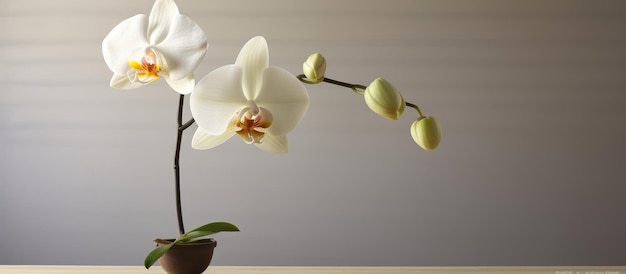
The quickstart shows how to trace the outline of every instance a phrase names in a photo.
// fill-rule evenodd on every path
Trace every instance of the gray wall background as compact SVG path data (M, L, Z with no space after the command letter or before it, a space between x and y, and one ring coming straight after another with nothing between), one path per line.
M386 121L370 111L360 96L331 85L309 86L311 104L307 115L290 137L289 155L269 155L235 138L211 151L195 151L188 146L194 129L187 131L182 155L183 197L186 226L190 228L212 221L230 221L241 227L241 233L218 234L215 265L624 265L626 256L625 182L626 126L626 1L498 1L494 0L440 1L303 1L177 0L181 12L195 19L209 36L210 50L196 74L198 79L219 66L232 63L242 45L255 34L269 39L271 63L299 74L303 60L312 52L321 52L328 58L328 77L364 84L383 76L426 113L439 119L445 136L438 151L422 151L409 136L409 127L417 116L409 110L399 121ZM0 264L77 264L140 265L156 237L174 237L177 231L174 209L172 158L174 148L177 95L161 81L139 90L121 91L107 87L111 75L101 56L101 40L121 20L150 10L153 1L0 0L0 251Z

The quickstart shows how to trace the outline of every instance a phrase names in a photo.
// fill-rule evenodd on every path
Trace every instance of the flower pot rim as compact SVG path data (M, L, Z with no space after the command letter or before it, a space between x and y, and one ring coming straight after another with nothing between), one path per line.
M210 238L203 238L201 239L196 240L189 242L177 242L173 247L173 248L179 245L193 246L194 245L208 245L206 244L212 245L210 244L216 245L217 243L216 239ZM175 241L175 239L161 239L159 238L152 241L156 244L166 245L171 243Z

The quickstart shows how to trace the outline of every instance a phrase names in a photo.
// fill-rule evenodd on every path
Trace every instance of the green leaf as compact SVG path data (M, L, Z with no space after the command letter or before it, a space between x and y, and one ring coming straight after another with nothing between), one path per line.
M189 231L178 238L177 241L188 241L192 239L201 237L206 236L220 232L231 231L240 231L235 225L225 222L213 222L215 223L210 223L199 227Z
M215 222L207 224L191 230L188 232L201 231L213 231L214 233L226 231L239 231L239 229L234 225L230 223L226 222Z
M144 265L146 269L148 269L164 254L175 244L171 243L166 245L160 246L151 251L146 257L144 261Z
M197 238L209 235L216 233L217 232L211 232L195 231L192 231L188 232L183 235L179 236L179 239L178 237L177 241L182 242L189 242L195 238Z

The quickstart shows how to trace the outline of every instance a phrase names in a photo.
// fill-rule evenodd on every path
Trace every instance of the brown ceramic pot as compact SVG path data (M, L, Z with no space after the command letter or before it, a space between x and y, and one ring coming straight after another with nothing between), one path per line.
M214 249L217 243L214 239L204 239L188 243L178 243L172 246L163 256L159 258L159 262L162 268L169 274L199 274L206 270L211 261ZM157 246L165 245L172 242L172 239L165 240L161 239L153 240Z

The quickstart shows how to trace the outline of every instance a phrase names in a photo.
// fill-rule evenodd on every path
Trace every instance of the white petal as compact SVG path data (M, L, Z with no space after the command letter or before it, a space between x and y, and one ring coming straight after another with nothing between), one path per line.
M170 31L170 27L174 18L180 14L178 8L176 4L173 0L156 0L152 8L149 18L149 23L148 32L149 41L151 45L155 45L161 43L167 36Z
M308 107L309 97L303 84L294 76L286 70L276 67L271 67L266 69L263 75L263 84L256 101L255 101L259 107L263 107L267 109L272 113L273 119L273 124L269 127L268 132L274 135L284 135L293 130L305 114Z
M172 80L169 76L165 76L163 77L172 89L181 94L188 94L192 92L194 88L195 84L194 74L190 74L186 77L181 79L176 80Z
M204 32L200 27L188 17L181 15L177 15L173 20L168 34L161 44L155 45L157 49L164 57L169 73L171 79L176 80L183 78L190 74L195 70L202 60L206 53L208 45L207 38Z
M234 131L227 131L220 135L211 135L209 134L201 128L198 128L195 132L192 141L192 147L195 149L210 149L215 147L223 143L227 140L234 135Z
M240 67L236 65L228 65L219 68L211 72L198 82L190 98L190 106L191 112L196 121L201 128L208 133L214 135L220 135L226 130L230 121L237 111L246 104L248 100L244 97L241 85L242 72Z
M125 74L130 69L128 63L131 53L138 48L144 48L148 46L148 44L146 36L148 20L146 15L140 14L123 21L111 30L111 31L104 39L102 45L103 56L106 63L111 70L116 74Z
M144 84L141 83L136 81L132 83L126 74L120 75L121 74L116 74L111 78L110 85L111 87L121 89L132 89L140 87Z
M236 60L235 64L241 66L243 70L243 90L246 96L250 100L255 100L261 85L263 70L269 66L269 54L267 42L263 36L256 36L248 41L242 48Z
M288 146L287 137L283 135L281 136L276 136L269 134L265 134L265 137L263 142L259 144L255 144L257 147L267 152L276 153L287 153L288 151Z

